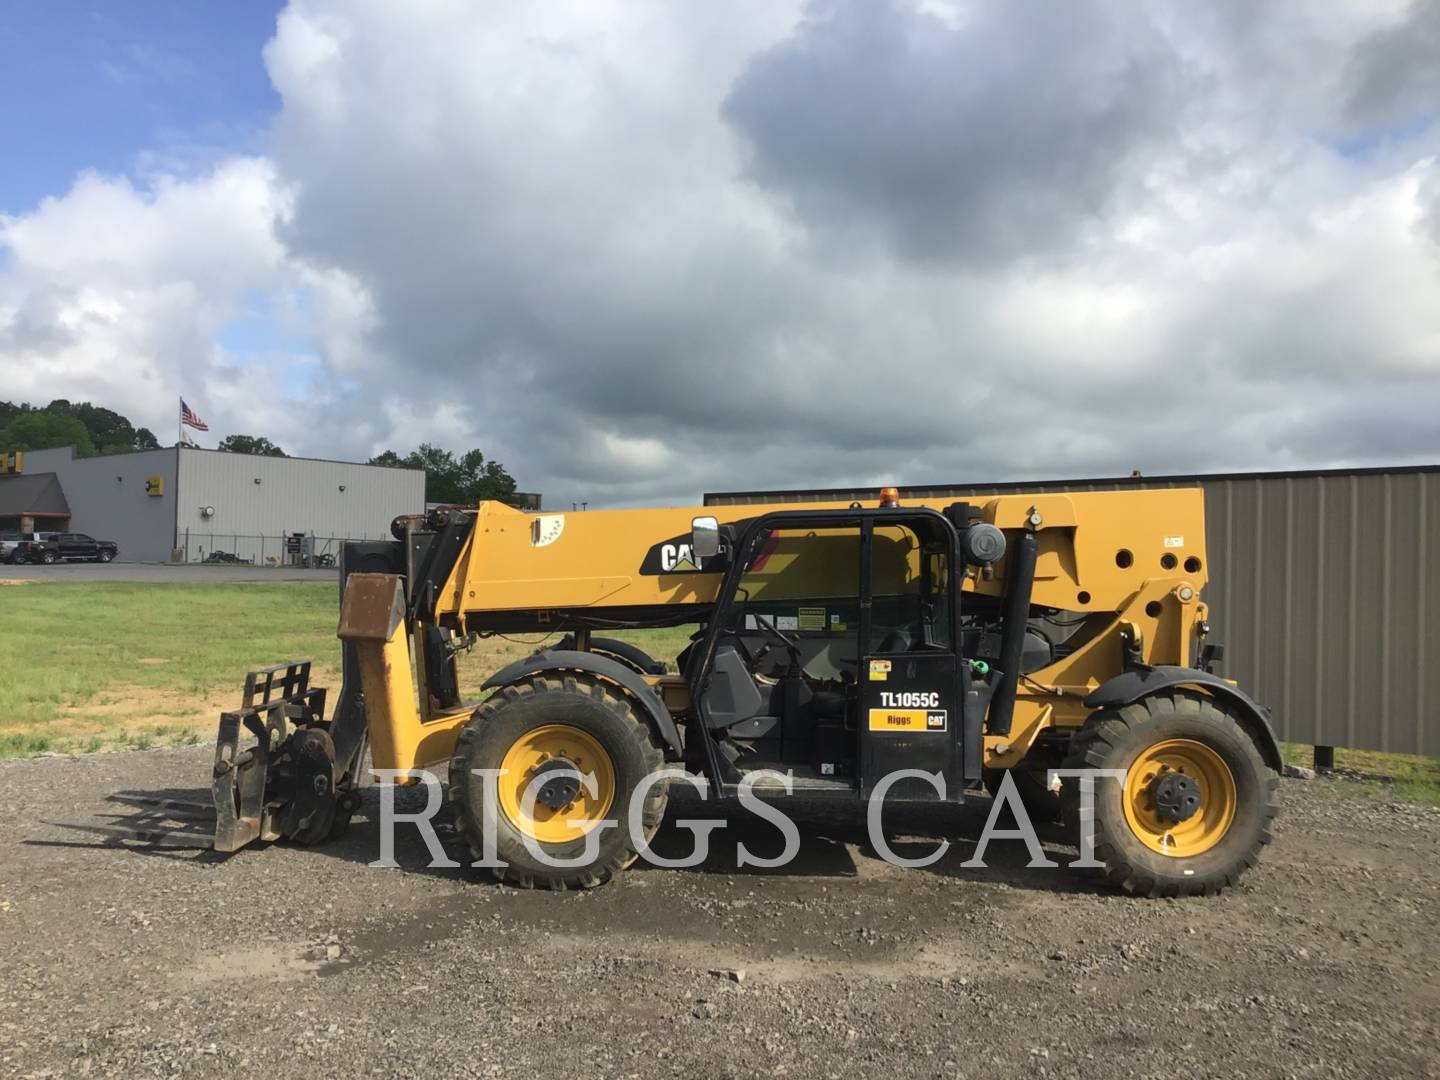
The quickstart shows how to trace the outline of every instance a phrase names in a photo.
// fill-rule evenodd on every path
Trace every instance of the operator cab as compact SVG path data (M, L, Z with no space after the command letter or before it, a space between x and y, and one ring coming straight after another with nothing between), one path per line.
M718 546L728 568L711 620L679 659L696 703L690 742L703 744L704 764L723 790L735 788L746 774L768 769L793 775L796 790L865 795L890 772L906 768L942 773L948 798L958 798L965 782L965 685L954 628L959 625L959 552L955 528L943 515L927 509L854 510L773 513L736 527ZM911 778L894 786L896 797L937 799L934 786ZM974 760L979 760L979 712L974 716Z

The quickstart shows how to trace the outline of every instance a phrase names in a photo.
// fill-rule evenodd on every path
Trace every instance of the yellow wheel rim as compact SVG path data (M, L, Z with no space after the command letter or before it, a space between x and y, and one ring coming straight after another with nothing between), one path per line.
M1232 772L1222 757L1207 744L1188 739L1170 739L1155 744L1142 751L1129 768L1126 776L1123 802L1126 819L1135 836L1150 849L1164 855L1182 858L1201 854L1212 849L1224 838L1234 819L1238 800L1237 786ZM1200 801L1198 809L1184 821L1176 822L1162 816L1156 806L1155 785L1170 770L1181 773L1197 785Z
M598 740L585 731L567 724L550 724L530 730L515 741L505 755L500 766L503 771L498 780L500 809L513 826L541 843L565 843L584 836L605 818L615 798L615 773L612 761ZM583 781L573 799L561 807L551 807L539 797L546 783L546 772L567 764L581 774L593 776L593 789ZM526 791L534 787L532 813L526 813Z

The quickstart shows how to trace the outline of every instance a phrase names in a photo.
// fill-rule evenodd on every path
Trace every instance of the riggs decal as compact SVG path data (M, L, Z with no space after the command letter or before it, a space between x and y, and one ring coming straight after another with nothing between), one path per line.
M869 709L869 731L879 733L896 733L943 732L947 730L947 711L941 709L884 707Z

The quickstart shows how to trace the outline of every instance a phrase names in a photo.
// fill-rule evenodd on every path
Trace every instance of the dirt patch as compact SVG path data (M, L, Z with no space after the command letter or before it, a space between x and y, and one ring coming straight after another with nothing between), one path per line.
M62 718L79 717L117 718L148 723L181 723L194 722L201 718L217 719L221 710L238 708L241 696L234 688L214 688L201 695L188 694L176 687L153 687L119 684L107 688L87 703L65 707L61 712Z
M224 986L256 982L267 983L290 981L313 975L321 969L322 961L314 955L315 949L304 946L265 945L246 949L234 950L219 954L201 956L192 968L182 973L180 978L193 987Z
M86 703L61 707L53 719L28 725L10 724L4 729L7 734L45 734L57 749L80 749L90 740L115 741L147 737L157 743L187 741L192 734L208 739L214 736L221 712L240 708L242 697L241 687L231 683L196 695L174 686L162 687L122 684L109 686ZM339 675L321 667L312 671L312 684L338 687ZM138 663L155 665L169 662L162 658L141 658Z

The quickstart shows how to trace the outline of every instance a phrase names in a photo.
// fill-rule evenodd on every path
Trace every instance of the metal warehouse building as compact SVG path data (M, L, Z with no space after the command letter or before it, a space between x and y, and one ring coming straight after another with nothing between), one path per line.
M80 532L118 543L120 561L203 560L217 550L259 564L292 563L300 551L309 550L316 556L336 553L342 540L389 538L389 522L399 514L424 512L426 475L421 471L306 458L257 456L186 447L80 459L70 447L24 452L18 475L0 476L0 502L19 522L26 512L5 491L12 484L15 498L29 498L53 511L22 529ZM68 519L52 512L63 508Z
M1293 742L1430 755L1440 754L1440 710L1430 697L1440 686L1440 465L1375 469L1145 477L900 488L902 500L937 502L1030 491L1082 491L1158 487L1200 487L1205 491L1212 639L1227 646L1223 670L1272 710L1279 737ZM854 499L871 504L879 498L878 487L797 491L712 493L705 496L706 505Z

